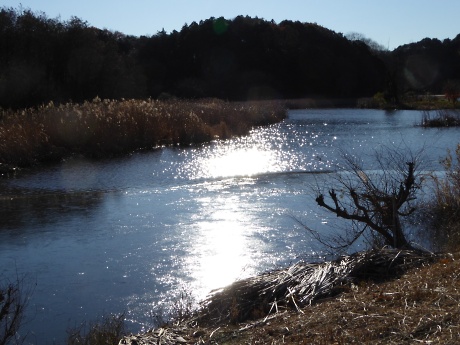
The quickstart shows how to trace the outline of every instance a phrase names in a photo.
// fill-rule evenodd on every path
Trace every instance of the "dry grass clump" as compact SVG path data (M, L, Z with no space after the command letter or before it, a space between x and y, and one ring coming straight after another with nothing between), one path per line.
M2 111L0 114L0 165L9 165L26 166L40 157L45 157L49 149L49 138L44 130L44 125L36 111L29 109L16 112L8 111Z
M287 309L299 309L317 302L322 299L334 296L349 288L350 284L355 284L364 280L380 281L396 277L409 268L435 260L435 256L427 253L406 250L382 249L356 253L349 256L343 256L336 260L319 263L313 263L299 262L285 269L272 271L260 275L236 282L225 288L215 291L202 303L203 307L199 318L203 323L218 324L225 322L236 323L256 318Z
M29 166L38 162L56 161L70 154L82 154L88 157L107 157L126 153L141 149L149 149L164 145L186 145L203 143L214 139L246 134L255 126L265 125L281 121L287 115L284 108L279 102L253 102L231 103L213 99L198 101L173 100L169 101L148 100L102 100L97 98L92 101L81 104L68 103L56 106L52 103L36 109L27 109L19 111L4 110L0 112L0 164L16 166Z
M117 344L120 339L125 333L125 317L124 313L119 315L110 315L105 317L98 322L88 323L90 324L83 323L76 327L69 329L68 332L67 345L110 345Z
M420 124L424 127L449 127L460 126L460 111L453 109L443 109L436 111L436 115L432 116L429 111L424 111L422 118L422 123Z
M436 175L432 176L434 193L433 191L433 198L424 206L424 231L437 250L446 251L456 251L460 245L460 144L458 144L454 155L449 150L446 158L442 161L444 168L444 175L440 176Z
M165 344L308 344L402 344L431 343L454 344L460 337L460 263L458 256L436 256L409 251L384 250L357 254L327 263L316 264L316 269L305 265L303 275L295 272L299 267L269 273L256 278L251 278L217 292L208 303L204 313L181 324L166 328L170 336L164 339ZM123 338L123 344L145 344L156 343L164 338L156 330L146 334ZM272 306L268 310L262 305L258 310L254 308L246 320L231 319L232 313L242 314L241 310L261 303ZM220 305L220 313L213 313L208 304ZM302 302L301 296L308 296L308 301ZM328 279L335 274L342 279ZM343 271L348 272L344 280ZM263 279L267 284L260 284ZM311 283L317 281L316 287ZM230 291L234 289L232 298Z
M237 324L225 324L192 328L184 338L191 344L347 344L355 343L360 344L455 344L460 338L460 262L453 257L439 259L434 263L413 267L397 279L393 279L383 282L376 282L372 280L363 280L349 285L333 298L322 299L321 302L306 306L297 310L283 309L271 315L266 315L256 321Z
M254 341L245 341L241 343L280 344L284 343L307 344L338 344L361 343L377 344L428 343L448 344L457 342L460 335L460 314L459 309L460 299L459 262L444 259L433 265L415 269L400 279L380 284L368 283L352 286L349 292L343 294L338 298L302 310L302 313L280 315L277 321L254 328L244 336Z

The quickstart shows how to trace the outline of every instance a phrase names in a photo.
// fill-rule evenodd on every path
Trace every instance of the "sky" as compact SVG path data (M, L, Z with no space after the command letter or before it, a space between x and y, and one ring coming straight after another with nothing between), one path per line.
M164 29L168 33L174 30L180 31L183 25L214 17L234 18L239 15L247 15L277 22L288 20L312 23L316 23L326 28L345 35L352 32L360 33L391 50L401 45L417 42L426 37L439 39L454 38L460 33L460 0L225 0L132 0L128 1L112 0L0 0L0 6L29 9L43 12L50 18L59 18L65 21L75 16L98 28L121 32L128 35L153 35Z

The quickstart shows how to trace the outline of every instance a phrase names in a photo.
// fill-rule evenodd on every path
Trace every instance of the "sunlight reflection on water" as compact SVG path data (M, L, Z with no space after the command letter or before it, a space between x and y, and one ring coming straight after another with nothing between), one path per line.
M127 317L133 324L133 329L152 326L152 315L158 306L166 308L185 288L199 300L213 289L222 287L234 280L288 264L301 255L310 260L312 255L322 256L322 248L293 217L324 235L335 233L346 225L317 207L312 187L323 185L332 175L310 173L332 171L340 159L340 150L345 150L366 161L373 156L374 150L383 146L417 148L425 145L430 156L429 161L436 168L441 157L458 142L458 129L429 130L414 126L421 113L404 111L390 114L378 110L328 109L291 111L287 120L279 124L253 130L248 136L191 147L169 147L110 160L92 161L74 157L59 165L23 174L0 183L3 192L0 196L0 266L6 276L17 277L18 273L29 272L39 279L30 303L34 319L27 326L37 339L56 339L54 343L63 343L66 326L95 318L104 313L127 311Z
M278 161L274 152L261 150L257 148L250 148L248 149L240 149L232 150L214 158L209 159L205 163L204 171L207 176L215 178L219 177L240 176L249 176L263 173L269 171L277 171L277 165Z
M240 177L283 172L297 172L327 170L331 168L333 162L325 158L324 149L330 146L337 138L325 138L317 133L289 131L289 127L280 131L280 125L275 125L268 128L253 130L249 136L225 141L218 141L210 145L191 150L184 151L183 155L187 158L186 163L178 172L178 176L187 179ZM306 151L303 147L311 148Z
M198 231L197 241L193 244L192 254L194 270L193 275L200 284L202 289L202 297L213 288L225 286L229 284L239 277L240 277L247 264L252 260L250 248L256 247L248 235L252 232L246 226L248 222L247 217L238 210L237 200L225 198L226 200L214 201L217 203L226 202L226 209L219 209L212 213L208 219L205 219L197 223Z

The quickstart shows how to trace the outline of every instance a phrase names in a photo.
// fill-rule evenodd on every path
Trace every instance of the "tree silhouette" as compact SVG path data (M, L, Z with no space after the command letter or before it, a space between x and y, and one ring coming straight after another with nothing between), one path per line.
M404 227L401 219L415 211L414 203L416 192L420 187L417 174L417 159L413 156L408 160L400 153L392 150L382 153L376 154L377 168L374 173L364 170L362 163L349 155L344 155L345 170L337 176L337 186L328 189L328 198L319 191L316 200L317 204L340 217L360 224L346 239L341 238L341 246L346 248L367 232L378 235L385 245L397 248L411 248L404 231Z
M135 37L96 28L76 16L64 22L30 10L6 8L0 9L0 107L25 107L53 101L57 103L69 101L81 102L98 96L102 98L154 98L167 94L185 98L215 97L231 100L245 100L253 98L301 98L313 96L343 98L371 97L378 92L383 92L395 100L406 91L441 92L446 80L460 80L459 54L460 37L444 41L425 39L420 42L400 47L392 52L382 51L367 39L360 37L351 41L342 35L315 24L286 20L279 23L246 16L239 16L231 20L212 18L184 25L181 30L167 33L163 30L155 35ZM428 72L425 66L435 66Z

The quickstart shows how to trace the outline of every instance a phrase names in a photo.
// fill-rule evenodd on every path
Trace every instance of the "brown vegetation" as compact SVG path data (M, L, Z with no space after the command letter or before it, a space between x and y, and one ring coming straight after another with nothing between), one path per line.
M458 144L455 153L448 151L447 157L443 160L444 170L444 175L433 175L432 178L434 191L433 192L434 197L426 204L423 211L424 213L423 222L424 226L422 230L429 239L438 251L458 251L460 244L460 144Z
M435 260L436 256L427 253L405 250L384 249L367 251L341 257L336 260L318 263L299 262L285 269L268 272L264 274L235 282L229 286L214 292L202 303L203 308L200 312L197 320L204 324L217 325L224 323L236 323L267 316L287 309L298 310L322 300L336 295L349 289L351 284L358 284L365 280L382 281L394 278L412 267Z
M101 321L88 324L84 323L78 326L68 330L68 334L67 345L90 345L94 344L103 345L112 345L117 343L118 341L126 331L125 329L124 314L118 315L111 315L105 318Z
M428 111L424 111L422 119L422 127L449 127L460 126L460 111L451 109L437 110L434 116Z
M334 294L325 295L314 303L288 307L280 301L276 300L271 303L266 303L268 307L275 305L269 313L261 309L259 313L252 313L252 319L236 322L227 318L208 323L191 319L188 323L177 324L138 336L125 337L121 344L155 344L159 342L166 344L317 344L341 344L358 343L363 344L440 343L454 343L460 335L460 315L458 308L460 301L460 283L459 276L460 263L457 257L451 256L434 258L413 256L411 261L409 252L402 252L399 261L397 250L393 255L394 263L383 259L386 255L375 255L381 265L374 265L375 261L365 261L368 265L365 270L358 269L355 273L366 273L362 276L354 277L330 291ZM382 276L366 275L368 268L392 268L393 272L382 281ZM240 305L235 303L227 312L239 312ZM399 279L390 279L396 274ZM294 293L290 298L298 298ZM252 300L246 300L246 304L250 304ZM318 288L321 292L321 281ZM436 262L428 264L432 259Z
M460 301L460 282L459 277L460 263L457 259L440 259L437 263L412 269L400 278L381 283L366 281L350 285L338 296L298 310L282 311L269 318L262 318L257 322L234 325L223 325L219 327L209 327L190 330L187 339L189 344L348 344L352 343L367 344L410 344L423 343L452 344L457 342L460 336L460 315L458 308Z
M219 138L225 139L232 136L246 134L255 126L265 125L281 121L287 114L281 103L273 101L261 102L235 102L231 103L218 100L186 101L179 100L163 101L149 99L145 100L101 100L97 98L90 102L79 104L69 103L57 106L52 103L36 109L31 108L18 111L5 110L0 112L0 165L26 167L42 162L59 160L71 154L80 154L94 158L108 157L126 153L141 149L149 149L165 145L186 145L202 143Z

